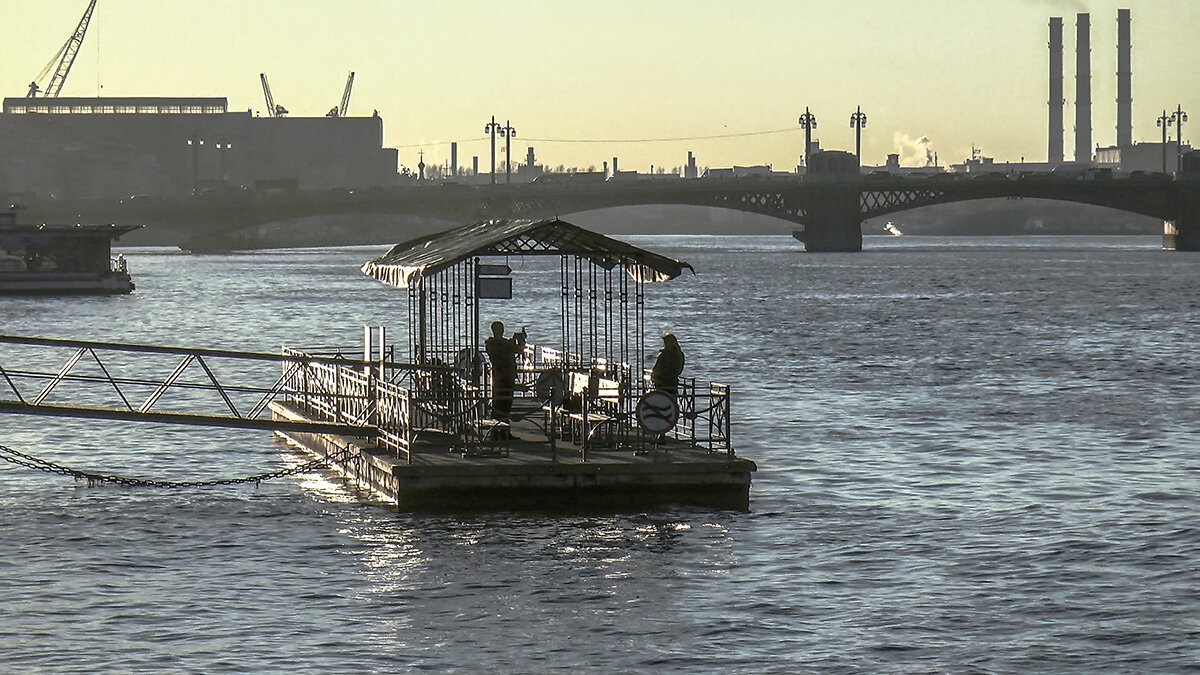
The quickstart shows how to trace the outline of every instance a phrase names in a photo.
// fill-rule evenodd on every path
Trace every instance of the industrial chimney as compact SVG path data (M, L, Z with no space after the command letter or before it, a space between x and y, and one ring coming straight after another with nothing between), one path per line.
M1117 21L1117 86L1116 145L1120 148L1132 146L1132 126L1131 65L1130 22L1130 9L1119 9Z
M1062 17L1051 17L1049 21L1049 76L1048 149L1047 161L1051 167L1061 164L1064 158L1063 91L1063 62Z
M1090 18L1088 13L1077 13L1076 64L1076 104L1075 141L1075 161L1081 163L1090 163L1092 154L1090 83Z

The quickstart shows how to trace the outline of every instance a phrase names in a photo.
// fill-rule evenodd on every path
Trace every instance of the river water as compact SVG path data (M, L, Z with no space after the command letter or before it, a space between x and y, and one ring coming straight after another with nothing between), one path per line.
M250 485L169 491L93 485L0 464L0 651L6 672L537 672L584 669L602 672L961 673L1200 672L1200 254L1160 252L1157 237L868 238L864 253L806 255L791 237L640 236L629 240L693 264L698 272L650 289L648 329L674 329L688 357L688 373L732 384L735 448L758 463L748 512L688 510L612 515L497 514L465 517L400 515L367 501L322 471ZM284 345L354 344L364 324L385 324L401 338L405 296L358 275L356 267L384 246L196 256L165 249L124 249L139 289L130 296L107 298L0 298L3 333L273 351ZM0 415L0 444L69 466L165 480L234 477L286 468L304 461L267 433ZM541 316L522 305L519 263L516 301L493 309L539 338Z

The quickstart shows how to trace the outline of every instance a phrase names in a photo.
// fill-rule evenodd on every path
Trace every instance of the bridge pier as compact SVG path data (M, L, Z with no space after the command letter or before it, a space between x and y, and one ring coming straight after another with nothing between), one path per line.
M837 188L831 187L813 198L807 206L805 227L803 240L806 252L860 252L862 248L861 224L863 220L860 209L860 188L856 184L846 188Z
M1200 152L1193 151L1184 155L1182 170L1176 177L1176 218L1173 223L1165 223L1163 248L1191 252L1200 251Z
M1164 232L1163 249L1192 252L1200 251L1200 204L1192 203L1186 205L1180 216L1173 222L1168 221L1164 225ZM1196 202L1200 200L1189 196L1184 197L1186 202Z
M863 219L861 211L861 190L858 160L856 156L840 151L821 151L810 156L806 179L813 187L812 195L805 205L805 228L803 240L806 252L858 252L862 250L861 226Z

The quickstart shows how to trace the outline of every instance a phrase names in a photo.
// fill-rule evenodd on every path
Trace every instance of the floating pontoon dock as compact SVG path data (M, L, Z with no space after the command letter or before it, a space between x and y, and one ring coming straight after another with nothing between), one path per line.
M665 401L638 364L644 363L644 285L673 278L690 266L554 219L536 221L487 221L397 245L386 255L363 265L363 273L409 292L409 364L397 368L382 328L364 330L364 363L379 358L377 368L313 361L314 351L286 348L281 396L269 405L276 420L335 423L377 429L375 437L350 437L327 433L284 431L277 432L310 454L328 458L345 476L402 510L636 508L678 504L747 509L753 462L735 455L730 439L730 387L683 377L661 418L652 404ZM488 257L546 255L561 257L560 343L552 347L525 345L520 357L517 393L510 421L491 419L489 364L480 355L479 302L495 289L511 293L508 264L486 262Z

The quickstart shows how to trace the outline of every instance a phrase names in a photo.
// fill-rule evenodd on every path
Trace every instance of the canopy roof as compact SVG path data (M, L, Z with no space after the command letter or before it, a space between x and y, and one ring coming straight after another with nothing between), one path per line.
M585 258L594 264L609 269L623 264L631 276L642 281L663 281L677 277L684 268L693 269L688 263L674 260L582 228L557 218L537 220L491 220L476 223L417 238L394 246L384 255L361 265L361 273L398 288L407 288L421 278L431 276L474 256L572 255Z

